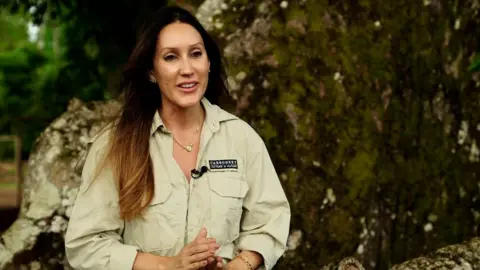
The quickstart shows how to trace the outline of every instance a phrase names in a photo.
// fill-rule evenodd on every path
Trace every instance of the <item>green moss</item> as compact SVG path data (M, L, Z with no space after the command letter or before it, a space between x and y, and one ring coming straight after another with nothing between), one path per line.
M474 197L478 192L476 175L480 173L478 164L468 161L469 151L458 145L458 132L461 120L467 120L473 128L480 122L480 94L468 68L472 61L467 56L474 55L480 32L468 33L462 25L479 26L473 11L466 6L461 7L462 27L454 31L454 23L458 16L445 9L438 10L432 5L426 6L421 2L343 1L339 2L309 0L292 2L283 10L276 1L269 6L272 29L268 37L270 51L279 66L262 63L264 54L230 60L233 64L233 75L245 70L248 74L239 93L245 93L247 84L256 85L248 107L240 116L253 124L266 143L278 172L287 176L282 182L292 205L292 229L302 229L305 241L294 254L281 262L277 269L314 269L337 258L355 254L366 261L377 261L380 270L393 264L432 249L473 236L472 228L479 226L479 221L469 209L476 207ZM227 32L248 28L253 19L244 11L229 10L220 16L228 21ZM359 217L365 217L375 232L365 247L373 251L361 255L355 253L363 226ZM437 216L432 232L427 234L423 228L432 212ZM336 202L323 204L328 188L335 192ZM471 128L466 145L470 146L474 138L479 142L478 132ZM373 216L382 224L376 228L368 218ZM444 98L443 106L436 105L439 92ZM257 11L261 2L255 2L253 9L249 3L247 9ZM458 75L448 70L455 65ZM452 34L447 43L445 32ZM262 87L264 80L268 81L269 87ZM459 54L461 60L453 64ZM450 124L450 133L444 132Z

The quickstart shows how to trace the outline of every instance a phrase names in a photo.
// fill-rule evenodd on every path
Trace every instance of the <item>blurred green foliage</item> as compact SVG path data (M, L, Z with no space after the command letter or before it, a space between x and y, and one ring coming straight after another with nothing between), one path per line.
M85 101L106 99L118 96L119 74L135 42L136 32L146 13L165 4L167 2L154 0L146 1L103 1L101 5L96 1L71 1L65 0L37 1L23 0L0 4L0 35L5 38L0 42L0 134L19 134L24 142L23 156L27 157L36 137L52 120L66 110L67 103L73 96ZM29 24L39 27L37 40L29 41L27 32ZM0 151L8 155L0 158L10 157L14 154L9 151Z
M31 129L39 122L29 122L28 117L35 114L35 118L41 118L46 114L36 109L35 97L40 89L36 84L39 79L43 79L42 67L47 61L47 56L37 49L35 45L28 40L26 19L21 16L8 14L4 9L0 13L0 35L5 37L0 44L0 132L6 134L24 134L32 140L38 133ZM0 152L0 158L13 158L13 148L11 144L2 144ZM43 128L46 123L42 125L35 128Z
M470 71L475 72L480 72L480 54L477 54L475 58L475 59L472 64L469 68Z

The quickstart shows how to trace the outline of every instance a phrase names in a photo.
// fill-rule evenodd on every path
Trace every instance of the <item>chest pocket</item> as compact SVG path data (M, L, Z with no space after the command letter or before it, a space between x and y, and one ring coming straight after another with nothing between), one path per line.
M145 252L156 254L163 254L165 251L173 248L177 242L178 236L173 229L176 225L177 222L175 212L176 208L172 205L173 201L169 199L172 194L172 187L170 183L161 185L162 188L156 188L154 197L150 205L144 211L143 216L130 221L131 230L129 230L130 236L130 241Z
M218 244L224 244L229 243L236 239L239 235L243 201L249 189L247 183L240 172L226 170L224 171L217 171L209 172L208 176L210 191L210 230L212 237L216 237Z

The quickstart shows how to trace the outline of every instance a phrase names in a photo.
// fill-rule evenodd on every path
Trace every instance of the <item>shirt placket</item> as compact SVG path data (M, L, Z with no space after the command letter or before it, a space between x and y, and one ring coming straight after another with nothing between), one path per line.
M193 231L193 227L189 225L189 207L188 207L190 200L192 188L191 187L192 181L190 181L190 186L183 172L178 164L175 160L172 155L173 151L173 138L171 133L163 125L160 130L166 135L165 139L165 147L161 147L160 151L162 151L164 157L167 157L167 164L170 164L172 170L166 169L170 172L168 176L172 178L172 183L174 187L174 196L178 196L183 188L184 195L185 194L183 198L178 198L178 207L176 214L180 216L184 216L184 233L183 246L187 243L189 236L189 232ZM182 183L177 182L181 181Z
M200 219L204 209L200 209L198 205L204 205L199 201L202 195L199 189L194 186L198 185L196 181L205 181L206 179L204 175L198 179L191 179L190 183L185 185L188 187L187 193L188 197L188 204L186 223L185 244L187 244L195 238L199 231L202 222ZM202 130L202 134L201 138L199 151L197 156L196 167L198 170L202 163L203 164L202 160L205 152L212 137L214 133L211 128L207 124L206 120ZM184 182L188 183L187 181Z

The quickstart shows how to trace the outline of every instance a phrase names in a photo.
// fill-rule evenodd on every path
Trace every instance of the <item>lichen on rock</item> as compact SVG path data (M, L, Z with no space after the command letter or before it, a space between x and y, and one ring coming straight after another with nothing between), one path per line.
M424 256L418 257L394 266L390 269L393 270L427 269L466 270L480 269L480 238L477 237L459 244L451 245L441 248Z
M466 122L474 128L479 124L480 95L476 88L480 85L478 73L468 73L468 66L479 42L479 26L476 0L449 9L450 4L441 1L415 2L348 1L336 2L310 0L294 1L251 1L225 0L227 7L216 18L224 23L222 29L211 29L219 40L228 63L236 106L233 111L256 129L265 141L292 205L292 231L289 240L296 239L296 232L302 232L302 244L290 244L294 249L288 251L277 267L281 269L317 269L343 257L354 256L368 269L387 269L393 265L449 244L467 240L478 234L478 192L476 175L480 173L478 164L480 132L464 128ZM461 136L461 146L457 141L456 132ZM429 218L433 213L436 221Z
M19 217L7 231L1 235L0 248L0 269L16 261L14 267L26 267L32 269L51 269L61 266L68 270L69 266L64 257L63 237L68 224L68 220L77 194L81 179L81 171L88 148L88 141L113 119L120 107L120 103L116 101L84 103L77 99L72 99L66 112L55 120L39 137L28 161L28 172L26 176L24 193ZM38 258L32 261L19 258Z
M479 41L478 1L468 0L462 5L438 1L344 1L340 2L317 0L279 1L207 0L197 14L218 40L228 63L229 81L236 104L233 112L248 122L264 139L291 204L293 216L287 251L275 269L336 269L355 261L369 269L388 269L397 263L396 269L428 269L427 263L448 269L476 269L478 247L475 238L471 244L449 246L423 258L413 259L436 249L474 237L478 232L480 217L478 210L478 192L480 125L479 85L480 76L466 71ZM27 236L37 234L37 239L48 239L54 248L61 246L62 233L78 188L80 171L88 139L99 130L116 104L84 104L74 99L65 114L51 124L40 137L30 159L21 216L12 229L24 223L37 229L23 231L25 242L19 243L8 234L3 235L4 245L0 245L0 265L19 255L19 247L30 248L35 240ZM55 194L52 200L41 205L39 211L30 209L37 190L45 181L50 183L44 190ZM38 259L41 265L48 264L48 259ZM61 257L54 262L67 265ZM38 258L43 258L40 251L34 247Z

